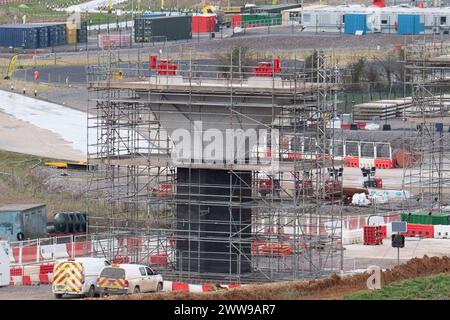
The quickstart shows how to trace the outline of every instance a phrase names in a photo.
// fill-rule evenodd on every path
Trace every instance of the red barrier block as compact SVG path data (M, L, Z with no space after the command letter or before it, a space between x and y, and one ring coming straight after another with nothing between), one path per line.
M391 159L383 158L376 158L375 161L375 167L378 169L390 169L394 167L393 162Z
M185 283L172 283L172 291L180 291L189 292L189 285Z
M10 274L11 278L13 276L22 276L23 274L23 268L21 267L11 267L10 270Z
M29 276L23 276L22 279L22 284L25 285L31 285L31 277Z
M39 277L39 281L44 284L48 284L50 283L49 278L48 272L47 274L40 274Z
M228 288L231 289L235 288L240 287L240 284L230 284L229 283Z
M417 237L434 238L434 225L416 224L412 224L408 223L406 236L411 237Z
M382 244L383 239L382 234L381 226L364 226L364 241L363 239L364 245L377 245Z
M45 263L40 265L40 274L45 274L52 273L54 268L54 263Z
M344 166L347 167L354 167L358 168L359 166L359 158L357 157L344 157Z
M387 227L386 225L382 225L381 228L381 235L383 238L384 240L387 236Z
M206 285L202 285L202 290L203 292L207 292L212 291L212 285L210 284L204 284Z

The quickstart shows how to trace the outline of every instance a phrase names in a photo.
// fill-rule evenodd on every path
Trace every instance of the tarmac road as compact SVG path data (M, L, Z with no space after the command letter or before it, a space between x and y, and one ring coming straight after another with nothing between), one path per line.
M27 286L5 287L0 287L0 300L56 300L56 299L52 292L50 285L36 285L34 286ZM65 297L62 299L74 299L74 297Z

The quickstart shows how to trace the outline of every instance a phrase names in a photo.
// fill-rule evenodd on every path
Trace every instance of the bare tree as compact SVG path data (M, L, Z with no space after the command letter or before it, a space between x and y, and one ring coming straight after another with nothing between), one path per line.
M253 53L251 52L250 48L242 44L233 47L231 51L224 54L219 54L216 59L220 62L220 66L218 67L218 71L220 71L224 77L230 77L232 72L233 77L242 77L244 78L249 76L251 70L251 66L254 65Z

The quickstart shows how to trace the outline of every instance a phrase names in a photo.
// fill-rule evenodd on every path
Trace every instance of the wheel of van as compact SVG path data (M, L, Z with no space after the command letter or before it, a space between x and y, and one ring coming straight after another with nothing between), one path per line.
M163 284L162 283L158 283L157 290L155 291L159 292L162 291L163 287Z
M95 287L93 286L92 285L89 289L88 293L87 294L88 297L95 297Z
M135 294L140 293L140 289L139 286L136 286L134 289L133 293Z
M55 294L55 298L57 299L61 299L63 295L64 294Z

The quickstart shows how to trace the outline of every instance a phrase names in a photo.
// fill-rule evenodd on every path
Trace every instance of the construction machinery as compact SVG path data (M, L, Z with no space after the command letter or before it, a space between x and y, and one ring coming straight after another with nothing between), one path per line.
M202 14L216 14L216 17L219 24L223 24L225 15L225 11L220 9L216 6L209 5L202 8Z
M361 170L363 177L364 181L363 182L363 188L382 188L382 179L380 178L376 178L375 176L376 170L375 166L370 168L361 168Z

